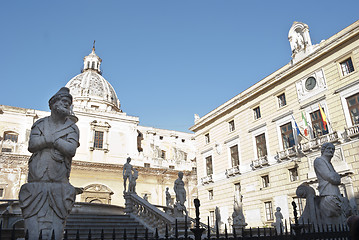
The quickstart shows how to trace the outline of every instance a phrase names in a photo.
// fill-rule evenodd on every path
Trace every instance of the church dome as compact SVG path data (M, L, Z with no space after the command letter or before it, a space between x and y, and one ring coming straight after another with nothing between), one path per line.
M95 52L95 48L93 46L92 52L88 56L84 57L84 67L82 73L72 78L66 85L70 90L73 97L73 102L74 108L82 108L99 110L106 111L112 111L121 112L120 107L120 102L117 97L116 93L114 89L108 81L101 76L100 66L102 59L97 56Z

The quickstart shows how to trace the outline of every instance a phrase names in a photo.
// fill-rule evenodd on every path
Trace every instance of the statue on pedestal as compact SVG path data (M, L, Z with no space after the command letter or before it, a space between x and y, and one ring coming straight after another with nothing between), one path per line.
M314 169L318 179L318 186L319 196L315 196L315 190L306 183L301 184L296 191L298 197L306 197L306 205L299 221L309 222L313 224L324 224L333 225L344 224L346 218L353 214L353 210L349 203L349 200L341 195L339 188L341 181L341 177L335 170L331 162L334 155L335 147L332 143L324 143L321 148L321 156L316 158L314 161Z
M174 185L174 189L176 196L176 202L174 205L174 213L175 217L183 217L183 212L188 213L184 204L186 200L186 191L184 187L183 174L183 172L178 172L178 179L175 180Z
M123 193L126 193L127 179L128 181L128 192L132 192L135 193L136 181L138 177L138 171L135 169L133 167L130 163L132 158L128 157L126 162L123 167L123 173L124 185L124 189Z
M341 179L340 175L336 172L331 162L332 157L334 156L335 146L331 143L323 143L321 150L321 156L314 160L314 169L317 176L319 185L318 186L320 201L319 205L321 217L327 224L343 224L347 216L351 214L351 209L347 198L342 197L339 188L340 183L341 185Z
M168 208L171 204L171 196L169 192L169 187L166 187L166 192L165 190L166 198L166 205Z
M276 211L274 215L275 215L275 223L271 224L274 226L275 226L277 234L280 235L278 234L284 233L283 218L283 216L281 212L281 208L277 206Z
M28 149L32 154L29 160L28 167L28 183L22 185L19 194L19 199L20 205L24 219L25 231L28 231L29 236L29 240L37 240L41 231L43 239L50 239L53 232L56 240L63 239L63 231L66 219L70 212L74 203L76 193L75 189L69 182L72 158L75 154L76 150L79 146L79 130L70 115L71 113L72 97L69 92L69 88L63 87L49 100L49 105L51 112L50 116L40 119L34 123L31 130Z
M243 197L239 192L234 198L234 212L232 213L233 223L233 227L238 231L247 225L246 221L245 223L245 218L243 212Z

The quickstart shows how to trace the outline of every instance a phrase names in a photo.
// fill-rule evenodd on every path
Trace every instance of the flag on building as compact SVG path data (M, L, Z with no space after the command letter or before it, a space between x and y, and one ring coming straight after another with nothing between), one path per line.
M320 104L318 104L319 106L320 113L322 118L323 126L324 130L327 130L327 118Z
M308 123L302 111L302 117L304 129L304 135L307 136L309 135L308 128Z
M292 119L293 119L296 131L297 136L301 135L301 133L295 120L292 114Z

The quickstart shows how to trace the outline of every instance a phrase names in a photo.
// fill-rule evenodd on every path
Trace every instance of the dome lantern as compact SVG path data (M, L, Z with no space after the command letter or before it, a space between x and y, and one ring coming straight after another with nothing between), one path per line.
M84 57L84 63L83 72L90 70L93 70L100 74L102 74L100 68L100 64L101 66L102 59L96 55L95 50L95 39L94 41L92 51L89 55Z

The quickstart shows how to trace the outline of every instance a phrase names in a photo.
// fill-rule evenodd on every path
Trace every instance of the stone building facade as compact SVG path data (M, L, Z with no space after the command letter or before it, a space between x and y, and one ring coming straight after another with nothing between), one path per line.
M281 207L284 219L293 219L291 202L295 200L301 213L305 204L303 199L296 198L296 188L305 181L315 188L317 184L313 166L314 159L319 156L321 143L333 142L336 148L333 164L342 177L341 193L348 197L352 206L356 207L359 202L359 138L359 20L328 39L312 45L308 27L305 23L294 22L289 32L288 38L290 42L292 61L202 117L196 117L194 125L189 129L195 132L198 186L198 195L201 202L202 217L210 217L212 223L216 222L215 217L219 215L222 223L232 223L234 197L242 196L244 217L249 226L269 226L274 220L275 207ZM297 126L301 134L297 135Z
M187 207L191 212L193 200L196 196L196 178L192 171L195 167L195 151L193 141L193 134L169 130L140 126L138 117L129 116L121 110L120 102L115 91L109 82L103 78L100 68L102 61L93 48L91 53L85 57L82 73L71 79L66 85L73 96L73 112L78 120L77 124L80 130L80 145L73 160L70 181L73 186L83 189L83 193L77 196L76 201L112 204L124 206L123 191L123 166L128 156L132 159L131 163L139 172L139 177L137 181L137 193L140 197L147 193L149 202L158 205L166 205L165 189L169 186L171 195L175 197L173 186L179 170L184 172L188 196ZM20 186L26 182L27 176L27 165L30 154L27 150L29 136L32 124L38 119L50 114L50 112L0 105L0 145L1 149L0 158L0 199L17 199Z

